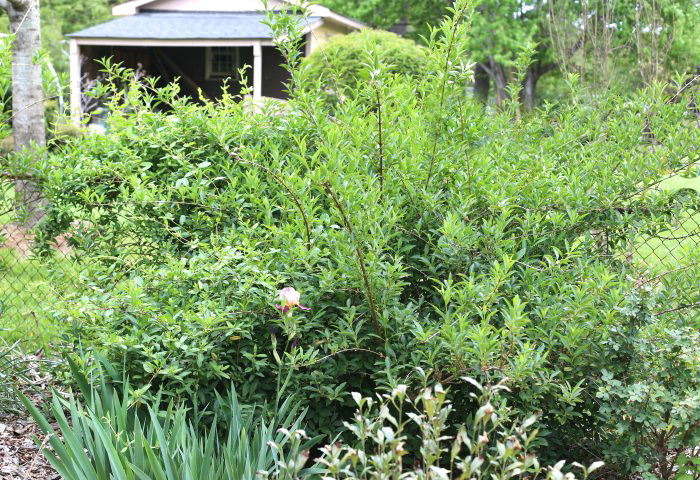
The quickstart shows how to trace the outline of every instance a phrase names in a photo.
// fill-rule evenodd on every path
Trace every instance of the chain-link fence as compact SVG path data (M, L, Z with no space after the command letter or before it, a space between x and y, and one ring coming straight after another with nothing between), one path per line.
M20 340L36 345L40 345L52 338L56 332L50 317L51 307L69 287L65 281L72 266L71 248L65 235L57 238L53 241L49 254L39 255L36 250L36 235L34 225L40 219L38 213L41 203L38 193L24 189L22 202L19 198L18 191L26 186L26 181L13 178L3 181L0 185L0 286L0 336L8 342Z
M692 254L700 249L700 211L686 210L683 214L676 217L668 224L668 229L654 234L642 234L635 246L635 257L640 265L655 270L671 269L684 265Z
M60 332L51 316L52 306L75 289L82 265L73 249L69 233L49 240L50 248L37 252L36 232L26 220L30 215L14 208L15 181L6 181L2 186L4 211L0 217L0 335L7 341L22 340L29 348L39 347L55 339ZM661 220L657 217L647 225L638 225L622 234L629 244L625 246L608 246L608 232L591 231L592 235L604 255L611 257L636 275L638 284L656 285L661 281L689 282L687 302L661 309L697 311L700 299L700 288L691 286L700 276L700 210L700 175L678 176L670 181L675 182L677 195L676 205L662 216ZM688 278L681 276L686 271Z

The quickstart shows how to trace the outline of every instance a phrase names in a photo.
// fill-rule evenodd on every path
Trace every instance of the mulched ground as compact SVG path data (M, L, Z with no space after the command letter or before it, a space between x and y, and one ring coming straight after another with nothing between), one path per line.
M53 480L61 478L40 452L33 439L37 438L42 442L47 442L46 436L42 435L37 425L31 419L18 417L3 418L0 422L0 477L4 480Z
M61 478L41 453L34 440L36 438L46 446L48 440L28 414L0 413L0 480L53 480ZM19 386L35 405L40 405L50 394L52 385L50 375L46 372L48 368L40 368L41 364L47 361L40 356L28 355L24 359L29 367L26 372L28 378ZM52 427L57 431L55 423Z

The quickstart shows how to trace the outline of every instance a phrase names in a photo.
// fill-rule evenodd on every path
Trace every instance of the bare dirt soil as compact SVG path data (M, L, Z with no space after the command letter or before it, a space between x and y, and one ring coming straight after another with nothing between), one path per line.
M31 251L34 241L34 234L30 232L27 228L21 225L11 223L0 226L0 239L5 239L0 247L15 250L19 256L25 258L31 256ZM66 255L70 254L71 248L68 242L71 234L67 233L59 236L54 240L53 247L58 251Z

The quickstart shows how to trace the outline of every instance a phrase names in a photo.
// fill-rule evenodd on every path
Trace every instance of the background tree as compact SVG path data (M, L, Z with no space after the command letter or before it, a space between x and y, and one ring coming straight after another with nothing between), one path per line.
M387 73L419 77L429 68L429 57L427 48L419 45L414 41L386 31L365 29L365 30L331 38L324 46L323 50L317 50L303 60L303 64L309 77L318 81L322 93L330 102L335 102L357 88L362 83L367 59L367 50L376 50L379 60L387 65Z
M700 3L696 0L638 0L634 2L622 2L625 27L624 31L629 38L624 38L633 48L639 74L645 85L655 81L666 80L675 71L685 71L700 64Z
M507 97L506 86L513 77L513 65L522 47L528 43L536 45L533 61L523 79L521 99L526 109L537 105L537 84L547 72L577 73L594 90L615 88L623 91L656 80L670 80L673 72L687 72L700 64L700 2L696 0L573 0L569 1L521 0L483 0L476 5L478 14L473 18L470 34L469 56L476 62L474 94L484 101L492 90L498 105ZM418 39L429 34L427 25L436 23L453 3L449 0L324 0L325 4L340 12L357 18L379 28L394 28L400 33Z
M68 72L68 42L65 35L111 19L111 7L122 0L41 0L41 33L43 49L60 75ZM2 14L0 9L0 32L9 32L8 18Z
M34 144L41 146L45 144L44 110L43 106L44 98L42 84L41 65L38 58L41 50L40 14L38 0L0 0L0 7L7 11L10 22L10 30L14 37L12 50L13 54L12 71L12 121L14 136L15 149L19 151Z
M514 63L522 46L532 42L537 44L535 58L525 77L521 94L524 105L529 108L535 105L536 85L542 75L557 68L553 59L546 22L546 9L544 0L485 0L476 5L478 15L473 16L469 43L471 59L478 62L475 69L475 94L482 99L486 99L492 83L498 106L507 98L506 86L512 77ZM434 25L447 13L453 2L449 0L422 0L416 1L394 0L390 1L368 0L325 0L328 6L341 12L358 18L380 28L400 27L401 33L419 39L429 34L428 25Z
M499 107L507 97L506 85L513 79L515 61L524 46L531 44L536 45L532 62L528 68L524 78L521 93L521 99L524 106L529 109L535 107L537 83L543 75L556 69L557 65L551 50L547 27L547 15L544 0L527 1L517 0L505 0L503 1L486 1L479 3L470 31L469 50L472 60L479 62L479 68L487 74L495 89L496 103Z
M377 28L388 29L399 26L400 33L419 41L421 36L425 37L429 32L428 25L433 25L448 13L447 9L453 5L453 0L320 0L323 4L336 11L353 17L363 21Z
M41 38L39 0L0 0L0 7L8 12L10 31L13 36L12 85L12 122L15 151L44 146L46 141L44 109L44 94L42 84L41 64L39 60L41 48ZM27 210L27 224L34 225L40 216L38 190L33 182L27 179L19 179L16 185L15 195Z
M567 2L549 2L547 8L549 31L553 50L562 70L576 73L595 90L613 88L628 90L638 87L640 83L648 84L654 81L669 81L675 72L688 72L700 63L700 2L695 0L586 0Z
M120 0L85 0L81 1L69 0L42 0L42 32L43 46L57 70L61 73L68 72L68 44L65 35L111 19L111 6Z

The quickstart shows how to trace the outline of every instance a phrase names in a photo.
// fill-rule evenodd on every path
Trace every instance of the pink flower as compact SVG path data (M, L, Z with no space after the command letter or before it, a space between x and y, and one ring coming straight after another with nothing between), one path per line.
M309 311L311 309L300 304L300 294L297 290L292 287L284 287L279 293L281 305L275 305L276 308L284 313L286 313L295 307L299 307L302 310Z

